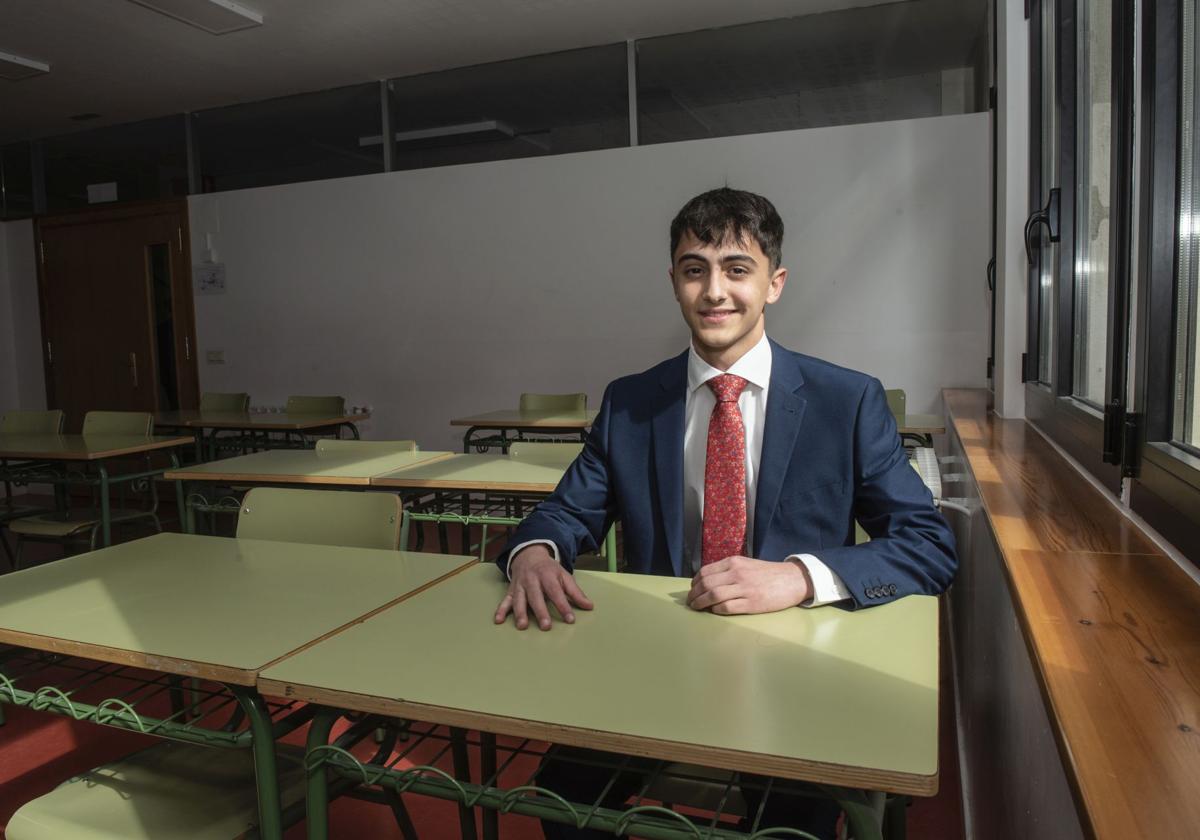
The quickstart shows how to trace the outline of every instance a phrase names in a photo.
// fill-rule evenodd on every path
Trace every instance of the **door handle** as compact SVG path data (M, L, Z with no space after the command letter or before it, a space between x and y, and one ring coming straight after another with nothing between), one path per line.
M1060 222L1061 189L1056 187L1050 190L1047 202L1043 208L1033 211L1028 218L1024 228L1024 238L1027 260L1030 266L1034 265L1032 236L1034 231L1039 224L1044 224L1048 230L1050 242L1060 242Z
M996 267L996 260L993 256L987 263L986 271L987 289L990 293L995 291Z
M130 352L129 354L132 377L132 382L135 389L138 387L138 382L137 359L136 353Z

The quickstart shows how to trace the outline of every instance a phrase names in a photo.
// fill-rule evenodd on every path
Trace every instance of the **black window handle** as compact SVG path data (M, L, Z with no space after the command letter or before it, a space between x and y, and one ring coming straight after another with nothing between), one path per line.
M1049 196L1045 207L1031 213L1025 225L1024 232L1024 239L1028 263L1032 266L1034 262L1032 237L1034 231L1039 224L1044 224L1048 230L1050 242L1060 242L1060 212L1061 192L1060 188L1052 188L1049 192Z

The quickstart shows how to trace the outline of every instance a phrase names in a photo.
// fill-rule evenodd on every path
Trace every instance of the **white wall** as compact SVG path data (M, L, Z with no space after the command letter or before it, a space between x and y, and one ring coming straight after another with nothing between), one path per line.
M43 367L40 348L41 336L32 221L0 222L0 413L10 409L41 409L46 407Z
M782 301L768 312L768 333L789 347L864 370L908 391L910 411L935 410L941 387L984 385L987 332L984 268L988 257L988 115L970 115L804 130L415 171L198 196L190 198L193 257L203 259L208 234L217 260L227 265L227 293L196 296L201 389L249 391L254 405L279 405L291 393L337 393L376 410L367 437L415 437L425 448L457 448L459 434L446 422L453 416L515 405L519 391L586 391L596 406L607 381L643 369L687 347L687 332L668 288L668 223L683 202L700 191L725 184L766 194L777 205L786 225L784 262L792 271ZM205 364L206 351L223 350L225 365Z

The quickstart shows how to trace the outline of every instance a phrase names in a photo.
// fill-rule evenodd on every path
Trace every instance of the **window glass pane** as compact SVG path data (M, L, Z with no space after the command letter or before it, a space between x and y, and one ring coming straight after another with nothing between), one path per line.
M19 142L0 147L0 219L12 219L31 216L33 212L31 143Z
M1046 201L1050 189L1059 186L1058 162L1059 150L1058 101L1056 93L1058 42L1056 35L1057 7L1054 0L1043 0L1041 7L1041 142L1041 200ZM1038 382L1050 383L1054 352L1054 315L1053 304L1057 273L1058 244L1050 242L1045 230L1039 230L1041 237L1039 281L1039 305Z
M43 141L47 210L53 212L90 205L88 185L116 183L115 198L110 189L99 201L123 201L167 198L187 194L187 159L184 121L181 115L105 127L51 138Z
M986 109L987 3L959 0L936 0L918 3L894 3L647 39L638 43L638 92L639 142L645 144L732 135L963 113Z
M378 81L364 84L203 111L195 115L193 127L200 162L201 190L207 192L265 186L383 172L382 146L361 144L361 138L380 135L381 111Z
M625 44L619 44L543 55L395 79L392 83L395 142L394 169L409 169L628 146L628 91Z
M1180 219L1175 338L1174 405L1173 435L1176 440L1194 447L1200 446L1200 367L1197 363L1197 346L1200 342L1200 327L1197 320L1197 277L1200 264L1198 249L1200 238L1200 139L1197 132L1196 117L1200 108L1197 99L1200 89L1197 78L1197 55L1196 0L1184 0L1183 12L1181 94Z
M1112 0L1081 0L1078 8L1077 119L1077 215L1075 275L1074 280L1073 394L1098 405L1104 402L1109 276L1109 243L1111 194L1110 175L1112 132L1111 106Z

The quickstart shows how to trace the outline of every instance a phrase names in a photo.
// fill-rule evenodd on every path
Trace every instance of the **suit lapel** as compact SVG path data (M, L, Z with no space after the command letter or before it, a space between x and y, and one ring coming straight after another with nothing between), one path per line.
M772 367L755 503L753 557L759 557L771 522L777 508L782 485L792 454L805 411L807 401L797 393L803 387L804 379L793 355L772 341Z
M683 444L685 420L686 376L688 353L684 352L667 366L660 378L660 388L656 395L652 421L654 458L663 528L670 562L675 574L681 574L683 537Z

